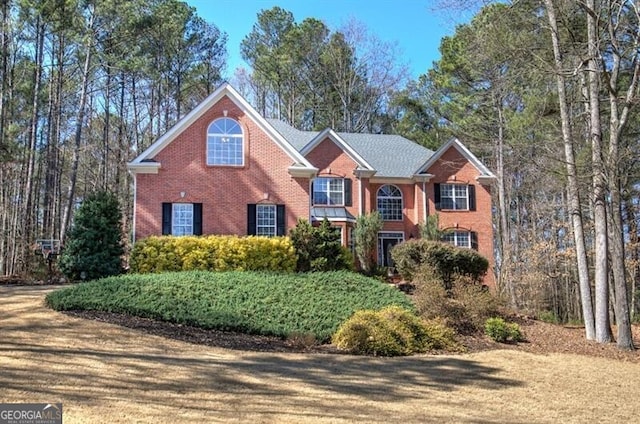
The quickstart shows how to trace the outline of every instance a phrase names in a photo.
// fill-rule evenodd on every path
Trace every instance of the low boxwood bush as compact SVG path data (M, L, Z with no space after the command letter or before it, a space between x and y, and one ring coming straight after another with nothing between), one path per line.
M362 354L380 356L400 356L423 352L434 349L453 348L457 345L454 339L455 333L441 322L436 321L426 322L422 320L412 312L397 306L390 306L378 311L372 310L360 310L342 324L331 340L338 348L356 354Z
M246 237L210 235L212 236L152 236L136 242L130 256L130 270L135 273L152 273L176 271L204 270L215 271L228 271L237 270L291 272L295 270L296 262L296 256L294 248L289 237L266 237L252 236Z
M55 310L95 310L133 315L209 329L216 329L285 337L300 334L314 338L320 343L328 341L342 323L358 309L378 309L394 304L412 310L413 306L405 294L379 281L355 273L343 271L307 274L252 272L221 272L191 271L156 274L131 274L107 278L69 287L50 293L46 298L47 304Z
M422 239L412 239L398 244L392 249L391 253L396 269L405 280L412 281L419 270L426 268L443 280L447 289L451 288L451 280L454 275L464 275L480 281L487 271L489 265L488 260L474 250L456 247L446 243Z
M519 325L516 323L510 323L499 317L494 317L486 320L485 325L485 334L495 341L500 343L515 342L523 341L523 335Z

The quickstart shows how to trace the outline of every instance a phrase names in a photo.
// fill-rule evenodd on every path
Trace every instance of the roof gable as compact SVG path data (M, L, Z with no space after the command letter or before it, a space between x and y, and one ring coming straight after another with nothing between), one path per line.
M410 140L398 135L336 132L330 129L326 129L322 132L312 131L302 131L294 128L282 121L274 119L267 120L295 147L306 156L311 151L319 144L328 137L350 156L359 166L359 170L366 172L378 178L413 178L413 171L421 166L434 152Z
M490 182L496 179L496 177L483 163L456 138L453 138L443 145L414 173L417 174L422 174L427 172L431 166L435 164L443 155L446 152L453 147L470 163L477 169L480 175L476 178L479 182L484 183Z
M180 135L183 131L205 114L209 109L226 96L230 100L258 125L259 128L263 131L295 162L291 168L315 170L312 164L286 139L241 96L231 85L225 82L212 93L144 151L128 164L129 169L136 173L141 168L141 164L152 159L161 151Z
M367 161L340 136L336 132L329 128L327 128L318 134L310 141L300 151L305 157L326 139L330 140L340 148L362 169L373 171L374 169Z

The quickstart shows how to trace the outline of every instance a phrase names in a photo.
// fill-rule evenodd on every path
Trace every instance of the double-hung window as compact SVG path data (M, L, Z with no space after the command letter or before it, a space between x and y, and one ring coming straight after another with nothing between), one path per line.
M285 205L281 204L247 204L247 234L252 235L265 236L269 237L274 236L284 236L286 233L286 222Z
M179 236L190 235L202 235L202 203L162 203L162 234Z
M276 205L271 204L267 205L258 204L256 207L256 235L263 236L267 236L271 237L276 235L277 222L276 221Z
M469 248L477 249L477 233L472 231L464 230L451 230L444 233L442 237L442 241L458 247Z
M207 143L206 147L207 157L207 165L243 166L244 162L244 140L242 130L238 122L230 118L224 117L214 121L209 125L207 133Z
M326 177L319 177L313 180L313 205L340 206L345 206L349 202L345 199L347 197L345 188L347 180L350 184L350 180L342 178Z
M177 236L188 235L193 235L193 220L194 216L193 211L193 204L189 203L174 203L172 210L172 234Z
M441 184L435 184L435 202L437 210L448 210L471 211L475 211L475 186L471 185L454 183L446 183Z

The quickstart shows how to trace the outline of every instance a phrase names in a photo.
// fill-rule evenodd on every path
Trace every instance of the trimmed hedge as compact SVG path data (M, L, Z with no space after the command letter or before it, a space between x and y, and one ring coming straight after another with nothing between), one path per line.
M267 237L251 236L247 237L210 235L212 236L152 236L136 242L130 257L130 268L133 273L153 273L177 271L205 270L214 271L259 271L294 272L296 265L296 254L293 245L288 237Z
M313 335L319 342L327 341L340 325L358 309L378 309L394 304L413 311L413 306L405 294L375 279L344 271L301 274L284 274L260 272L220 272L192 271L157 274L130 274L98 280L66 288L50 293L46 298L47 304L55 310L94 310L127 314L194 326L207 329L216 329L285 337L295 334Z
M464 275L480 281L487 271L489 264L488 260L474 250L456 247L446 243L421 239L411 240L400 243L393 248L391 253L396 269L405 280L413 281L414 277L422 267L427 268L444 281L447 289L451 288L451 281L454 275Z

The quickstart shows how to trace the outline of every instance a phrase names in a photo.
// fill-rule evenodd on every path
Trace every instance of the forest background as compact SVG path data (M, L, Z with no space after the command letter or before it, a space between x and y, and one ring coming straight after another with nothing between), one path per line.
M514 307L562 322L584 322L587 336L605 342L612 339L610 321L617 322L619 347L631 347L629 324L638 313L640 273L638 155L638 131L640 12L637 1L529 0L493 3L456 2L442 7L474 6L477 11L468 24L459 25L453 35L441 38L439 59L423 74L413 78L400 60L396 47L353 19L336 29L313 17L298 21L289 11L278 7L262 10L240 46L247 67L226 75L227 37L214 23L203 20L192 6L176 0L3 0L0 4L0 275L26 273L34 264L33 244L36 239L64 239L78 206L89 193L105 188L116 193L125 211L122 233L131 234L132 180L125 165L215 89L226 78L266 117L279 118L304 131L331 127L339 131L397 133L433 149L452 137L458 137L498 175L494 189L495 269L500 291Z

